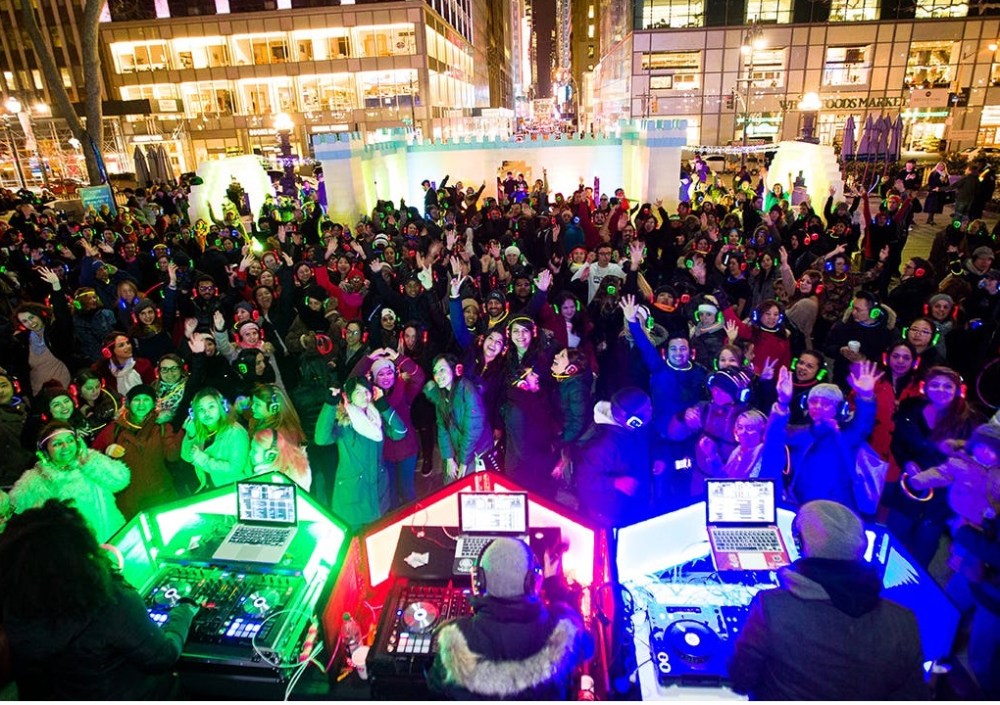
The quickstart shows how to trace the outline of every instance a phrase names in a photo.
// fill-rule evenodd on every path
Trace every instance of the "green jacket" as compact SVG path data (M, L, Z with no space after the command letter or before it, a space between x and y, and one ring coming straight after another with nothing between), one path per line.
M337 417L338 406L326 403L323 407L316 425L315 441L318 446L336 444L338 449L338 460L334 486L332 511L352 528L358 528L379 518L388 507L388 478L381 463L383 441L375 441L361 434L351 424L342 424ZM400 440L406 433L406 426L393 409L380 401L376 404L382 419L383 436L394 440Z
M475 457L490 450L492 446L492 430L486 416L480 396L473 383L466 379L456 379L450 394L443 391L433 382L428 382L424 388L424 393L436 408L437 425L439 449L443 460L455 459L459 465L464 464L472 471Z

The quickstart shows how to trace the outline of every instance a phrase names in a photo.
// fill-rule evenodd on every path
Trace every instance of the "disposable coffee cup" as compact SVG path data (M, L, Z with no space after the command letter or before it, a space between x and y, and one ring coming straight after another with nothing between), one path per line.
M367 673L366 662L370 647L368 646L359 646L350 656L352 662L359 677L363 680L367 680Z
M859 341L853 340L847 343L847 347L854 353L859 353L861 348L861 344Z

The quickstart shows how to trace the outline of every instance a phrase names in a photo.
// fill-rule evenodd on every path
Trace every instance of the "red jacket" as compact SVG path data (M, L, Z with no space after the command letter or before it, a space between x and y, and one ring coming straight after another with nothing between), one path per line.
M737 324L738 334L738 339L754 344L752 365L755 373L759 376L769 358L777 360L776 369L790 366L792 358L791 352L790 337L783 328L772 332L750 326L739 319L735 314L731 306L723 311L726 322L733 321Z

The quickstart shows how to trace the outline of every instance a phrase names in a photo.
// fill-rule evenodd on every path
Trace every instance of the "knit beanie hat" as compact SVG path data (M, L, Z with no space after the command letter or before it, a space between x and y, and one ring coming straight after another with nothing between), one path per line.
M151 299L147 298L141 298L135 307L135 311L136 315L137 315L146 309L151 308L156 309L156 304Z
M482 553L479 564L485 574L485 589L487 595L499 598L517 598L525 595L526 576L532 568L532 562L529 556L530 549L521 541L503 536L492 541Z
M939 301L946 301L950 306L954 307L954 299L949 295L945 293L939 293L934 295L928 299L928 307L931 308Z
M493 289L487 296L486 301L488 302L492 300L498 302L502 305L506 305L507 301L504 292L498 289Z
M461 307L463 311L472 308L478 311L479 309L479 304L477 300L473 298L464 298L461 302Z
M314 299L318 301L324 301L330 298L326 289L320 285L316 284L311 284L305 288L304 293L305 293L305 297Z
M394 367L394 363L386 357L375 358L370 367L371 374L373 378L377 375L379 371L387 367Z
M253 304L247 301L241 301L235 306L234 311L244 310L245 311L252 316L255 310L255 308Z
M979 445L984 445L992 449L995 454L1000 455L1000 426L992 423L982 424L974 429L965 447L969 450L972 446Z
M145 395L151 397L155 402L156 398L156 392L152 386L144 384L140 384L130 388L126 394L126 402L130 404L138 395Z
M804 557L840 560L858 560L863 556L867 543L862 523L858 516L844 505L828 500L813 500L802 505L793 521L792 527L801 544L801 552Z
M504 257L512 255L520 257L521 252L519 248L515 245L511 245L504 249Z
M649 396L641 389L634 387L625 387L616 392L611 400L611 410L612 416L617 424L625 428L634 429L639 429L648 424L652 417L652 408Z
M973 251L972 256L973 259L982 258L987 258L994 259L994 252L992 248L987 246L980 246Z
M814 398L831 400L837 403L843 402L844 398L843 392L835 384L823 383L815 386L809 391L808 398L810 401Z
M709 377L708 382L709 388L718 388L727 394L732 399L737 402L741 402L746 392L751 386L751 379L743 370L721 370L714 373Z

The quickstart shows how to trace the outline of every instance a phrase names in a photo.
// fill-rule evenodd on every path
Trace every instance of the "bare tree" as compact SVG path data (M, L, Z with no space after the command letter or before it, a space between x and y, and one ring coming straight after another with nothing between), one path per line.
M103 141L103 120L102 87L98 24L104 0L84 0L83 21L80 27L84 88L85 124L76 113L49 46L42 35L35 12L34 3L24 0L21 4L23 25L28 33L39 61L46 84L56 104L57 113L66 120L71 131L83 147L90 184L101 184L104 180L103 157L100 152Z

